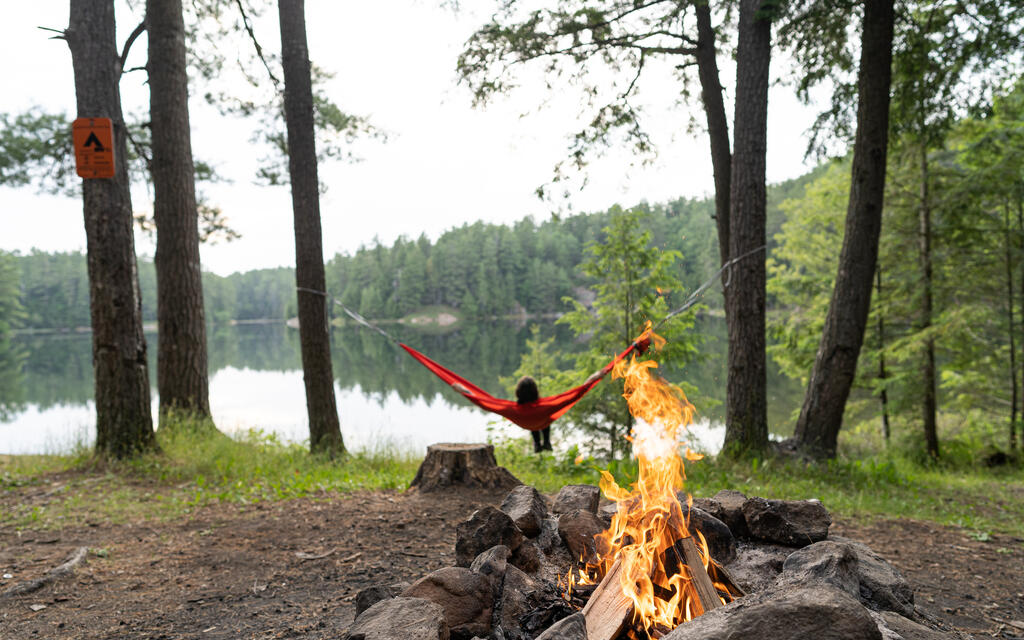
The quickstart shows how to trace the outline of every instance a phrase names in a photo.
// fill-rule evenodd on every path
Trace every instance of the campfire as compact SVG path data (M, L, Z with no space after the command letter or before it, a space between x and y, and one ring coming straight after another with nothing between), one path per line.
M499 507L484 505L456 527L454 566L443 566L411 582L385 582L359 591L354 620L345 640L429 640L706 640L710 638L869 640L943 637L915 607L912 590L898 571L860 542L828 535L832 518L820 501L767 499L729 490L695 499L683 491L686 461L700 458L679 441L695 410L681 390L658 377L655 362L631 360L617 365L613 376L623 380L624 394L636 422L631 435L632 452L638 463L638 479L626 490L605 471L599 486L569 484L550 497L521 482L496 463L492 444L441 443L430 446L411 490L442 493L460 488L505 494Z
M692 423L694 409L681 389L656 374L657 363L651 360L638 361L634 358L618 363L612 375L623 380L625 397L636 422L629 438L640 472L630 491L619 486L609 472L603 471L600 486L604 496L618 505L609 528L596 537L593 557L582 557L566 577L567 593L596 585L584 611L590 640L611 640L618 637L658 638L679 625L732 600L738 590L719 580L704 537L689 527L688 516L693 501L687 494L686 510L677 498L686 478L680 440L683 428ZM685 447L685 457L690 460L699 460L702 456Z

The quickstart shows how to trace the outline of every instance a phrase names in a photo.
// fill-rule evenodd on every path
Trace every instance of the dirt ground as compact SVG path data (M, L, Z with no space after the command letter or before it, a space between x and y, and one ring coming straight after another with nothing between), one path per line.
M0 529L0 573L13 576L0 581L0 592L19 581L36 579L60 564L80 545L91 549L86 561L74 574L32 594L0 601L0 639L46 638L89 639L95 638L200 639L340 638L352 620L356 593L368 585L415 579L432 570L454 564L455 526L483 504L498 504L504 494L461 492L419 495L394 492L367 492L324 501L304 500L246 506L220 504L202 508L186 520L77 527L54 531ZM945 624L981 638L1024 638L1024 540L996 536L980 541L956 529L902 519L862 523L839 520L832 532L865 542L902 571L915 587L918 605ZM0 495L0 508L41 499L37 489L19 488Z

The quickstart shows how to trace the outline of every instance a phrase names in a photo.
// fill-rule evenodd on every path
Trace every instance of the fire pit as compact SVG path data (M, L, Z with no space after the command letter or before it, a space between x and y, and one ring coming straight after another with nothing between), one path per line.
M578 559L598 547L594 537L609 529L619 504L598 501L599 487L576 485L563 488L556 496L547 499L530 486L514 488L498 508L481 508L458 526L456 545L457 566L437 570L410 584L385 584L362 591L357 599L357 617L347 637L352 640L478 638L510 640L595 639L595 631L617 640L658 636L671 640L726 638L771 638L775 640L818 638L925 640L956 637L936 631L937 623L915 606L911 588L895 569L860 542L827 536L831 518L820 502L767 500L726 490L710 498L695 498L681 509L695 540L705 540L710 567L720 574L714 586L722 599L724 585L733 599L670 630L656 626L649 635L640 619L632 617L632 602L622 590L610 590L617 580L614 569L601 578L609 595L602 596L599 584L567 586L566 576L587 572Z
M827 536L832 519L821 502L768 500L730 491L695 500L683 491L684 457L696 461L700 456L679 445L680 430L691 421L693 409L681 391L652 373L653 361L619 364L613 374L623 379L627 402L637 420L631 440L640 475L630 491L618 486L610 473L603 472L600 486L568 485L550 500L528 485L513 488L499 507L481 508L457 527L456 566L436 570L411 584L379 585L358 594L356 619L346 637L350 640L425 639L562 640L832 639L923 640L951 637L936 630L936 622L914 607L913 592L899 573L862 543Z

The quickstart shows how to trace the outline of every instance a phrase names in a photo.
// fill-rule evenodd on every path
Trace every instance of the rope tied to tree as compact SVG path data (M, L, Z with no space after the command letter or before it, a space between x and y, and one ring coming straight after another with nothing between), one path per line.
M727 288L731 282L732 272L731 267L742 260L756 253L766 249L766 245L762 245L758 247L725 262L713 276L695 290L680 307L672 311L656 325L653 328L654 333L669 320L674 317L684 312L696 304L707 290L728 270L728 275L726 279L723 283L723 288Z

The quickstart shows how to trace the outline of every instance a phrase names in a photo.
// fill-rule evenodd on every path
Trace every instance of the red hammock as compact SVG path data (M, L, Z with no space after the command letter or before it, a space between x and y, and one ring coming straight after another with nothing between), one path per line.
M639 353L644 353L651 343L650 333L646 332L604 367L592 375L581 385L557 395L541 398L530 403L520 404L513 400L496 398L453 372L445 368L414 349L404 344L400 344L409 354L471 402L484 410L501 415L515 424L529 431L537 431L543 429L562 416L603 378L619 362L635 350Z

